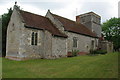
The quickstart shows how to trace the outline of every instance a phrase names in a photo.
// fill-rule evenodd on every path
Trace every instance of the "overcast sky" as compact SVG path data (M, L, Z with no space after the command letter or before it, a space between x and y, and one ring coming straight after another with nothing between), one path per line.
M101 16L102 22L106 21L106 20L111 18L112 17L118 17L118 4L119 0L0 0L0 15L2 15L2 14L7 12L8 11L7 9L11 7L15 4L15 1L17 1L17 5L19 5L23 10L38 14L44 16L45 16L46 13L49 8L51 12L58 15L62 16L75 21L75 16L78 15L88 12L92 11L96 13Z

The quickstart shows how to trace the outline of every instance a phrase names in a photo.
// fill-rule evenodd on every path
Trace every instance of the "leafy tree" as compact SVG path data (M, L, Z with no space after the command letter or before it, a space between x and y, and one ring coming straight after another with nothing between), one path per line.
M102 30L106 40L113 42L114 48L116 50L118 50L120 47L120 18L114 18L116 17L112 18L108 20L102 24Z
M13 11L11 7L9 10L8 8L8 13L3 14L2 17L2 55L5 56L6 54L6 38L7 34L6 36L7 32L7 27L10 20L11 15Z

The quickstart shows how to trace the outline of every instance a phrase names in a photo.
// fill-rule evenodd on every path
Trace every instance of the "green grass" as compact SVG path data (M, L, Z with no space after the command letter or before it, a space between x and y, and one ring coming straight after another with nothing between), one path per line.
M0 80L2 77L2 58L0 56Z
M10 60L3 58L3 72L2 74L3 78L117 78L118 76L118 53L108 53L110 54L94 56L90 56L86 55L87 56L81 56L68 58L64 58L52 60L40 59L33 60L21 61L16 61Z

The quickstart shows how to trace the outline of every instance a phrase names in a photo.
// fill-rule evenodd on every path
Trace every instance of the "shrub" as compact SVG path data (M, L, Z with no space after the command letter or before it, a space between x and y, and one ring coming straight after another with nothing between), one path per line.
M72 50L72 56L77 56L77 55L79 52L79 50Z
M101 54L106 54L108 52L105 50L98 50L98 53Z
M108 52L105 50L90 50L90 54L106 54Z
M72 52L68 52L67 57L72 57Z

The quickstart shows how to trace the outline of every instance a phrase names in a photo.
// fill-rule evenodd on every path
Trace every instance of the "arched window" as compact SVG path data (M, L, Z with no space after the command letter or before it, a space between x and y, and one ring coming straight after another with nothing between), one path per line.
M93 39L91 42L91 49L94 50L94 45L95 43Z
M31 45L37 45L37 40L38 36L37 38L38 34L34 32L32 32L31 41Z
M37 35L39 34L35 33L35 45L37 45Z
M32 32L31 43L31 45L34 45L34 32Z
M73 47L77 47L78 43L77 37L73 37Z

